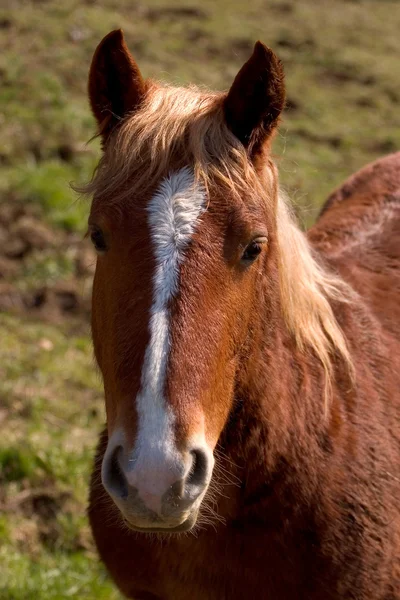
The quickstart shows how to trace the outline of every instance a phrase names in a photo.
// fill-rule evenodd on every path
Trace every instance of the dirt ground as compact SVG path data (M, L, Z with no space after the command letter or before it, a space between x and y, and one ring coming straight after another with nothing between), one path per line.
M81 320L86 330L90 315L90 303L91 281L95 266L95 254L89 242L79 234L52 228L41 219L39 206L16 202L0 203L0 311L7 311L20 315L24 314L36 319L42 319L48 322L59 323L64 319L76 324ZM67 254L73 266L67 276L48 283L36 279L27 284L23 281L26 273L32 265L39 261L43 263L47 258Z

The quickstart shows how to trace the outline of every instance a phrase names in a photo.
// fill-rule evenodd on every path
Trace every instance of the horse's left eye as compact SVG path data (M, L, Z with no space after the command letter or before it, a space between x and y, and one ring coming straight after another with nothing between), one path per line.
M254 261L258 257L262 250L262 244L266 242L265 237L261 239L256 239L251 242L245 249L242 255L241 260L245 263L250 263Z

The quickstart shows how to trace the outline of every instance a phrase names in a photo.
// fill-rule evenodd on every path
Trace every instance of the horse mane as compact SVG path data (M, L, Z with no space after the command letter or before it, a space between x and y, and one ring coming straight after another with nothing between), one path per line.
M142 195L167 172L171 163L180 168L190 164L194 166L196 180L200 180L207 190L214 185L226 185L231 193L242 198L251 195L270 203L272 211L276 201L265 190L262 179L256 172L243 146L228 128L225 121L222 102L223 93L205 91L193 86L183 88L151 83L142 106L121 122L106 144L105 152L91 181L76 190L81 193L98 196L116 207L133 194ZM340 354L352 373L352 366L344 335L333 313L331 302L350 302L353 294L352 290L341 278L324 267L314 255L305 235L296 224L286 195L279 191L276 211L280 266L279 270L281 303L284 319L300 350L311 349L322 363L325 373L326 399L331 388L333 373L332 359L335 354Z
M280 266L279 270L281 301L283 315L288 328L292 333L300 350L311 348L322 363L325 373L325 400L329 400L333 375L332 359L336 352L344 359L351 379L354 379L354 369L344 334L337 321L330 302L348 303L353 301L355 292L345 281L322 265L314 254L305 234L300 230L293 216L287 197L281 190L278 197L277 214L277 222Z

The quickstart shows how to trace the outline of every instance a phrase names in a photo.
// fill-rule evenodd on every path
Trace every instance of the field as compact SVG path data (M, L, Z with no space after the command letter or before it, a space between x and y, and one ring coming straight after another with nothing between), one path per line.
M115 600L120 598L97 559L85 515L87 488L96 439L104 421L101 381L94 365L89 335L90 290L95 258L84 236L88 207L69 187L71 181L83 183L90 177L100 153L97 140L87 143L96 129L86 101L86 79L91 56L99 40L111 29L122 26L131 49L144 75L179 83L192 82L221 90L228 87L258 38L272 47L284 61L287 76L288 104L274 150L284 185L292 198L303 226L311 224L323 200L344 178L372 159L400 148L400 102L399 57L400 3L396 0L266 0L204 0L200 3L159 0L139 3L126 0L11 0L0 3L0 544L0 600L17 600L70 598Z

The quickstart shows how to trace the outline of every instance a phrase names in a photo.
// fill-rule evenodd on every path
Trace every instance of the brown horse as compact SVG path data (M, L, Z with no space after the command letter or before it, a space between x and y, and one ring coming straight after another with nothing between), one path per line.
M90 102L102 136L104 153L93 181L84 190L94 195L88 229L99 256L94 280L92 324L95 353L104 381L108 429L101 436L91 487L89 517L99 553L122 593L137 600L236 600L259 598L269 600L400 600L400 153L381 160L356 173L328 200L316 225L305 236L295 225L281 190L269 147L284 104L283 70L274 53L259 42L227 94L166 86L143 79L118 30L105 37L94 55L89 78Z

